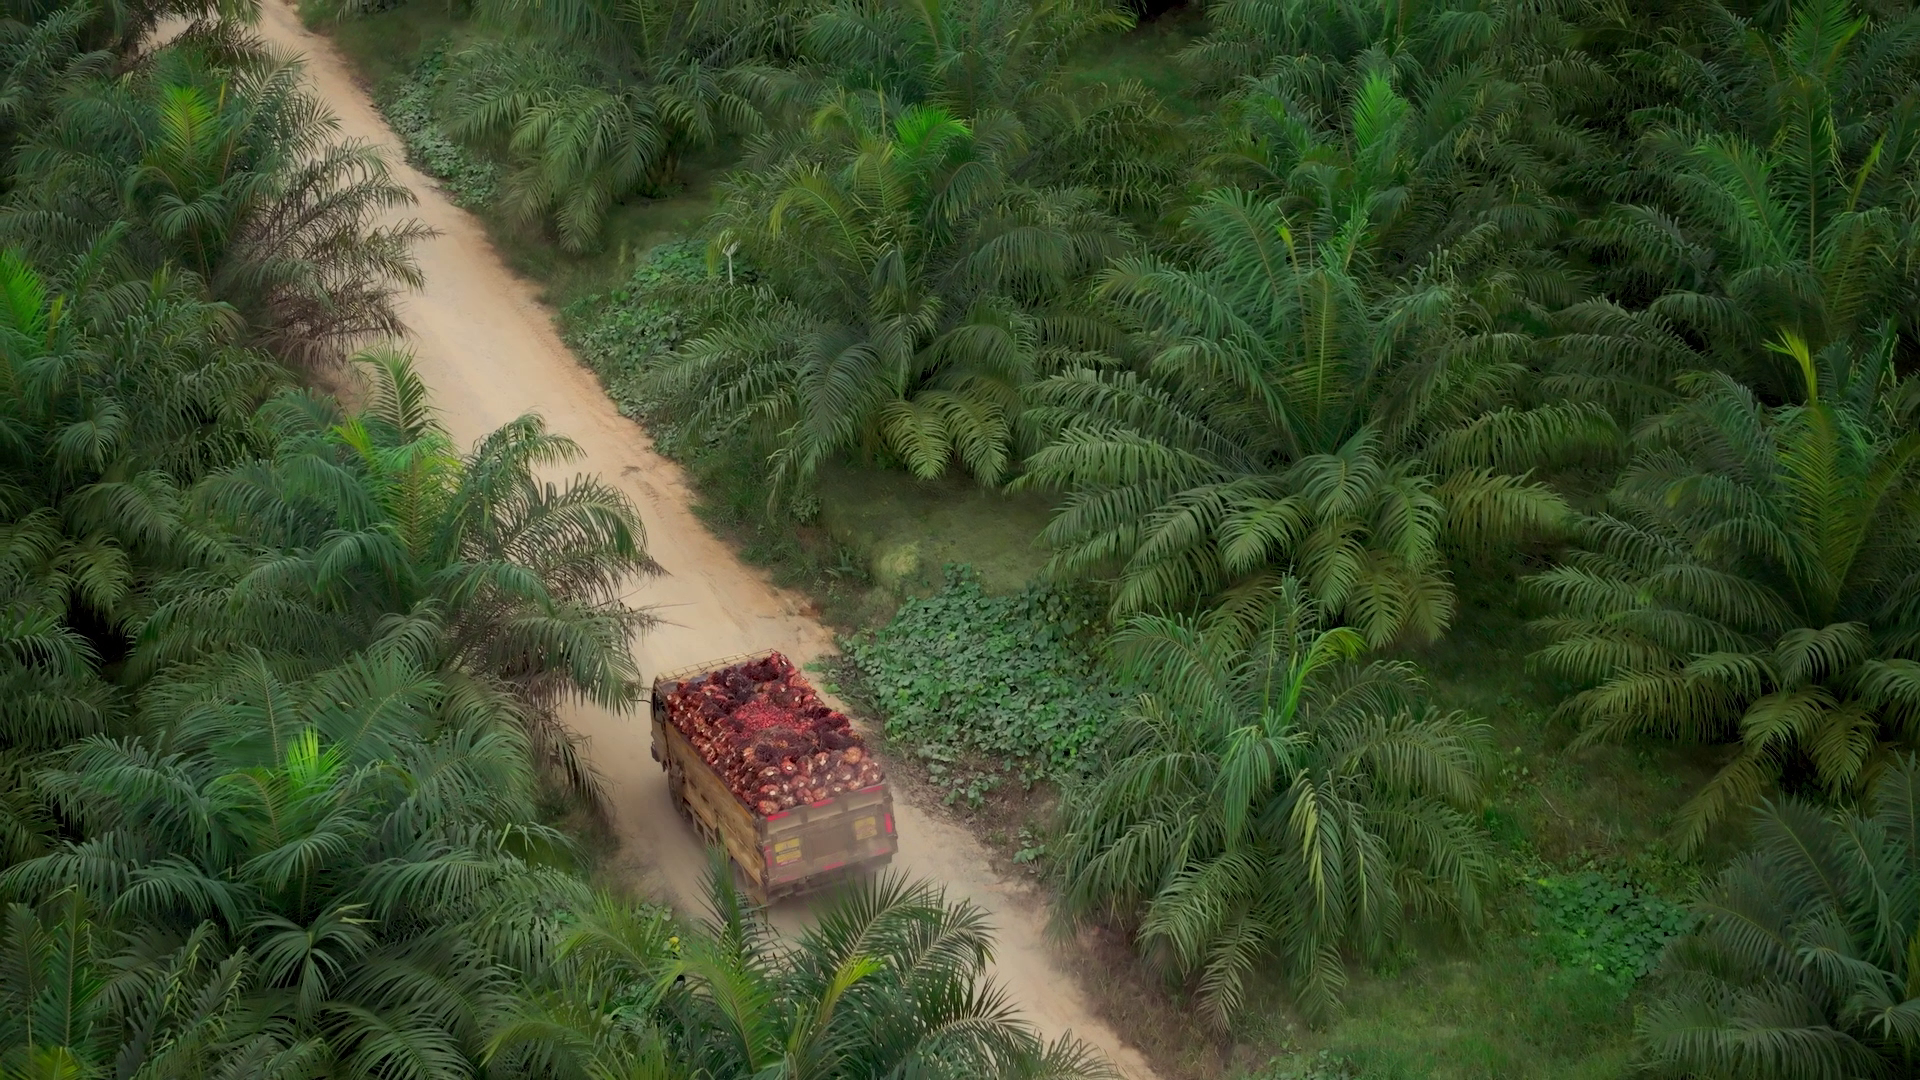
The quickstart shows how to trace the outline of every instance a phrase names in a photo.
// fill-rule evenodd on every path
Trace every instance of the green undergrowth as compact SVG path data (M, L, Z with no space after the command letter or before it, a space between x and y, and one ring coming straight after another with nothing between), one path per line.
M463 11L448 3L403 3L385 10L344 18L338 17L339 5L331 0L300 0L299 11L305 26L328 37L353 68L360 81L379 97L413 74L425 53L465 32L468 22Z
M943 587L942 567L958 564L970 567L988 594L1019 592L1040 576L1047 554L1037 538L1054 511L1055 498L1044 492L1007 493L989 489L961 476L922 481L903 472L832 464L818 476L819 522L837 541L862 554L876 583L903 594L921 595Z
M499 167L447 135L436 118L434 107L446 61L448 45L443 41L427 49L405 78L390 80L376 92L376 104L402 142L410 162L437 181L457 205L471 209L482 207L495 195L499 179Z
M669 453L685 453L681 430L656 402L645 396L638 380L651 364L680 344L692 327L684 307L674 295L695 286L707 276L703 249L693 241L682 241L658 246L642 256L626 279L613 288L581 297L563 309L560 322L566 341L598 376L623 416L647 420L658 444Z
M889 746L918 758L931 781L945 791L945 801L978 805L993 788L1011 780L1026 788L1043 779L1071 780L1093 763L1102 737L1132 696L1099 667L1085 649L1089 605L1054 590L1031 586L1015 595L990 596L970 568L947 567L944 587L933 595L907 601L885 625L842 638L841 650L856 674L857 698L882 717Z
M1651 973L1668 942L1690 930L1694 920L1691 912L1626 875L1589 872L1540 876L1529 883L1536 910L1535 945L1540 956L1563 970L1587 972L1625 996L1639 980Z
M1285 989L1270 984L1259 991L1269 1007L1251 1010L1236 1036L1238 1060L1260 1062L1222 1071L1197 1064L1181 1073L1195 1078L1222 1074L1246 1080L1619 1080L1631 1074L1631 1024L1650 970L1668 941L1691 920L1676 897L1663 894L1624 868L1561 870L1535 863L1529 877L1511 873L1530 853L1508 851L1509 883L1493 898L1486 926L1471 942L1431 930L1410 936L1398 953L1371 967L1355 967L1341 1016L1322 1030L1307 1029L1284 1008ZM1196 1040L1205 1034L1197 1027L1186 1034Z

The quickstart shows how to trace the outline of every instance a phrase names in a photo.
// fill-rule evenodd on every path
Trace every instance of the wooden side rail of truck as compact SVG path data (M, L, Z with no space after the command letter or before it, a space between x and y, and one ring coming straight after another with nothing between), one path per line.
M898 847L891 794L884 780L876 785L763 816L734 793L681 730L667 719L666 695L682 681L767 655L763 653L723 659L661 675L654 680L651 705L653 758L664 766L674 807L708 844L722 848L738 869L747 894L763 906L783 898L803 894L887 864Z

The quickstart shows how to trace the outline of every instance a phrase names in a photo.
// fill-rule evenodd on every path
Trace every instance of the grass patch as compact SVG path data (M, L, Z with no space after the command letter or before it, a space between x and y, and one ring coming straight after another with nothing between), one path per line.
M988 594L1017 593L1038 577L1048 554L1037 538L1057 503L1049 493L997 493L959 475L926 482L901 472L870 470L841 465L823 469L818 479L819 521L838 542L867 555L871 574L879 584L907 594L924 594L942 586L943 566L964 565L970 567Z
M514 271L542 285L542 300L559 309L618 286L640 267L652 249L696 236L716 206L718 184L738 161L738 145L726 143L684 157L674 191L657 198L633 198L611 208L606 216L602 244L593 251L572 254L561 249L543 225L507 221L494 212L485 213L496 246Z
M1528 625L1532 614L1518 598L1518 577L1530 567L1518 562L1454 566L1452 576L1459 590L1458 609L1450 631L1438 642L1400 652L1423 670L1437 706L1467 710L1488 719L1501 757L1487 776L1495 834L1509 840L1522 839L1546 864L1565 866L1632 861L1636 873L1669 889L1684 889L1692 879L1669 854L1666 836L1679 807L1715 772L1718 751L1648 742L1568 750L1576 728L1555 716L1555 708L1575 688L1532 665L1529 658L1547 643Z
M1540 967L1515 942L1490 942L1479 955L1426 959L1404 970L1358 980L1349 992L1347 1017L1316 1040L1320 1049L1353 1063L1354 1075L1388 1080L1614 1080L1628 1072L1631 1008L1608 982L1587 973Z

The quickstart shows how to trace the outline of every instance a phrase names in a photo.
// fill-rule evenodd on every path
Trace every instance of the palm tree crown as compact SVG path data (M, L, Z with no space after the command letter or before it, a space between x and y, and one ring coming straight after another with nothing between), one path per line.
M1725 375L1702 376L1696 398L1648 425L1639 454L1610 498L1608 510L1588 521L1582 547L1561 567L1533 579L1532 586L1563 609L1540 624L1556 641L1541 654L1545 661L1588 686L1562 707L1586 723L1585 741L1652 735L1690 742L1737 742L1740 752L1688 806L1678 827L1684 844L1698 844L1711 824L1766 794L1790 774L1838 798L1858 794L1895 749L1915 746L1920 727L1920 436L1913 432L1914 385L1894 381L1886 351L1855 365L1843 348L1835 347L1818 359L1799 351L1805 404L1769 407Z
M1381 643L1407 630L1430 638L1446 628L1453 604L1440 546L1447 536L1473 539L1557 525L1566 512L1560 496L1518 473L1562 448L1609 437L1605 415L1569 404L1531 406L1520 393L1524 339L1505 324L1528 305L1519 272L1503 275L1498 214L1403 279L1377 272L1393 256L1419 170L1418 116L1377 71L1354 86L1346 115L1330 130L1297 109L1280 108L1262 154L1281 189L1269 197L1226 188L1207 195L1187 218L1187 261L1148 256L1116 260L1099 288L1138 327L1143 359L1121 370L1075 369L1036 387L1037 419L1053 435L1020 482L1064 489L1069 498L1044 535L1057 549L1049 570L1060 577L1113 578L1115 612L1174 609L1265 589L1281 573L1297 574L1333 612Z
M589 2L565 4L485 3L480 8L483 20L511 31L498 40L484 41L456 54L445 91L451 107L451 133L504 152L513 166L505 181L505 206L528 222L550 215L563 248L586 251L598 244L605 214L616 201L637 192L660 192L673 182L685 154L711 145L724 134L757 132L769 90L764 63L792 55L806 5L774 3L716 4L666 0L626 3Z
M580 476L561 486L538 478L534 470L571 460L579 451L531 416L509 423L460 456L426 406L425 389L405 354L379 351L366 357L376 391L364 412L343 416L332 402L298 394L279 397L261 412L276 434L274 457L213 475L200 485L195 499L232 537L201 573L173 581L143 632L136 665L146 671L205 651L271 641L283 653L316 659L344 657L392 634L410 639L420 662L449 679L468 678L511 693L523 704L536 749L577 792L596 789L554 710L567 698L585 698L618 708L637 700L640 680L629 649L630 638L652 618L624 601L633 578L655 573L638 514L623 494L595 478Z
M1077 323L1050 310L1124 241L1124 232L1083 194L1030 188L1008 174L1008 129L989 120L972 124L936 107L913 106L888 119L885 99L848 97L815 117L816 141L767 174L743 178L720 213L716 251L730 259L736 247L767 279L729 307L735 312L689 343L652 377L661 396L685 403L695 427L747 426L772 452L778 491L806 484L829 455L850 450L899 461L924 478L941 475L956 460L985 483L1001 480L1013 465L1024 385L1075 343Z
M92 1034L77 1044L73 1030L38 1033L43 1048L101 1052L97 1067L122 1054L146 1057L140 1022L148 1018L141 983L168 977L177 943L190 940L209 958L198 965L225 1025L197 1033L215 1059L186 1055L215 1074L469 1077L479 1057L482 1020L506 984L509 955L491 949L498 918L535 900L584 899L576 878L550 864L566 842L537 821L528 749L507 699L440 682L413 666L403 642L393 642L304 680L288 681L259 653L236 652L150 688L142 739L88 739L73 747L46 781L65 818L87 834L5 871L0 889L42 905L73 893L131 931L122 982L94 1012Z
M1110 738L1102 777L1069 797L1056 877L1070 919L1105 911L1134 923L1142 950L1165 956L1175 972L1195 980L1206 1010L1223 1024L1242 1006L1249 975L1270 958L1279 963L1305 1007L1321 1016L1336 1007L1344 982L1344 952L1382 949L1409 915L1449 913L1468 923L1477 918L1489 868L1485 843L1473 819L1484 725L1471 718L1418 707L1419 681L1405 663L1352 664L1363 642L1351 628L1320 629L1317 611L1296 582L1287 581L1275 603L1258 605L1253 622L1222 611L1201 620L1138 616L1117 633L1112 644L1125 670L1156 690L1142 697L1139 713Z
M1696 907L1703 925L1670 946L1663 968L1662 995L1637 1024L1646 1064L1656 1075L1794 1080L1911 1076L1920 1064L1920 975L1920 767L1910 756L1883 770L1859 810L1825 810L1792 797L1763 805L1754 826L1755 847L1722 873Z
M584 914L557 947L561 958L553 984L493 1036L491 1065L509 1075L642 1077L655 1080L752 1075L787 1080L842 1080L878 1076L922 1076L940 1080L986 1077L1109 1080L1109 1066L1069 1037L1047 1045L1015 1014L1003 992L983 978L993 947L980 910L951 902L937 888L889 876L859 882L831 899L797 940L783 945L732 889L728 865L715 856L711 922L691 929L610 902Z
M35 134L17 157L15 182L0 217L0 231L50 264L114 241L138 273L154 272L170 261L196 274L212 294L244 315L257 342L283 359L303 364L337 361L365 336L395 334L402 328L392 302L399 288L421 284L410 246L431 232L414 220L380 223L389 211L411 204L412 194L389 174L377 148L332 137L337 123L303 86L298 65L266 58L250 42L191 38L167 47L124 79L87 81L60 101L59 115Z
M1668 44L1650 47L1643 66L1666 79L1673 102L1638 114L1643 167L1618 171L1602 185L1621 200L1585 232L1610 294L1648 298L1637 310L1597 300L1566 313L1564 322L1593 343L1571 353L1561 379L1570 387L1635 401L1642 410L1671 392L1670 379L1691 369L1730 371L1772 401L1796 398L1803 380L1783 343L1795 340L1817 355L1833 344L1867 350L1889 328L1911 349L1920 341L1912 313L1920 308L1913 270L1919 257L1911 192L1920 175L1920 87L1920 11L1878 18L1858 14L1851 0L1803 0L1772 25L1713 4L1705 10L1706 47L1691 51Z

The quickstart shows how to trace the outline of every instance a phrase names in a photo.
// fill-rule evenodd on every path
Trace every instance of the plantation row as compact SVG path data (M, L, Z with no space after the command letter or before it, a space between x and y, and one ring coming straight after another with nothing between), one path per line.
M1573 688L1558 705L1579 747L1618 741L1706 746L1713 769L1676 818L1671 845L1685 857L1716 841L1752 846L1702 897L1700 930L1675 948L1638 1028L1647 1060L1703 1076L1895 1075L1914 1061L1912 762L1920 732L1920 261L1920 15L1905 0L1620 4L1573 0L1217 0L1179 61L1184 95L1088 76L1084 58L1134 17L1099 0L889 0L529 5L479 0L470 30L408 94L413 147L488 205L584 251L620 202L671 192L686 159L721 144L741 149L705 231L705 270L653 274L645 312L588 328L587 350L621 397L681 447L736 447L757 462L775 520L814 514L821 471L838 462L1057 495L1047 576L1105 596L1111 668L1148 692L1069 791L1051 855L1066 916L1118 924L1222 1023L1233 1022L1255 973L1277 966L1311 1017L1336 1010L1352 959L1387 955L1419 919L1477 925L1495 873L1484 823L1486 725L1433 707L1415 669L1382 656L1454 630L1457 572L1486 575L1538 612L1536 665ZM1088 735L1063 721L1032 746L1009 748L986 714L973 726L914 720L985 752L1043 761Z
M716 871L711 920L696 923L593 891L576 838L554 824L592 809L598 796L558 711L570 699L630 707L642 685L627 646L652 618L623 600L635 578L655 572L633 506L598 479L535 479L576 455L572 443L525 416L462 451L438 424L406 355L378 349L353 357L366 389L349 405L309 386L363 339L395 330L394 293L420 279L408 247L424 230L386 217L411 199L369 147L342 140L293 67L260 48L232 7L164 2L149 5L17 4L0 23L0 135L8 168L0 208L0 987L0 1075L11 1079L361 1077L1101 1076L1106 1067L1074 1042L1043 1045L983 975L992 947L982 915L927 886L878 880L828 907L803 938L778 942Z

